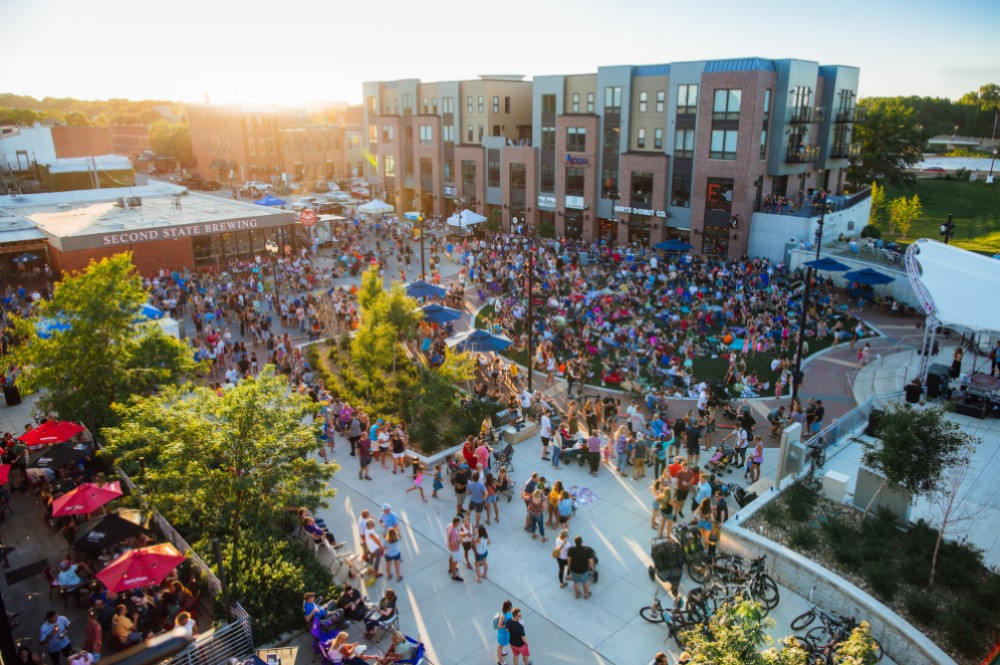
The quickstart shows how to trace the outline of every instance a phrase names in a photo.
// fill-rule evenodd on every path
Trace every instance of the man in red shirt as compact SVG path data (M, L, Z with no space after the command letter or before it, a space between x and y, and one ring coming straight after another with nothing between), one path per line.
M684 458L680 457L675 457L673 463L667 466L667 470L671 478L676 478L678 474L684 465Z
M684 517L683 509L692 484L697 477L695 473L689 469L687 460L682 460L681 464L682 468L678 472L675 477L676 483L676 490L674 494L674 513L679 520Z
M459 576L458 571L459 569L458 564L460 556L461 542L461 536L459 530L461 519L456 515L447 529L446 542L449 554L448 565L448 571L454 581L463 581L463 578Z

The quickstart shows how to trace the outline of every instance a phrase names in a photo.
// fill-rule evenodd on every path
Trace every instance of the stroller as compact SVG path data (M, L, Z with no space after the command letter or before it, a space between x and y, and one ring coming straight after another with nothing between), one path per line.
M685 559L681 545L668 537L652 538L651 543L651 554L652 564L647 568L651 581L657 581L670 585L670 592L675 598L678 594L680 581L683 574Z
M738 506L742 508L749 504L758 498L758 494L755 492L747 492L742 486L734 485L731 489L732 494Z
M711 472L720 475L724 472L729 473L733 472L731 466L736 457L734 449L730 446L720 444L713 455L709 460L706 465Z

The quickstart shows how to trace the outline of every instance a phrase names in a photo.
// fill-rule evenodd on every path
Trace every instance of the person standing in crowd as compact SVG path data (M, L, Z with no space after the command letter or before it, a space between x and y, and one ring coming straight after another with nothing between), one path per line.
M593 550L583 544L582 536L576 536L574 540L574 546L568 549L567 554L569 571L573 584L576 599L581 597L581 585L584 599L590 598L591 594L589 587L589 581L595 565L595 555Z
M553 435L553 430L548 409L545 409L541 417L540 424L540 435L542 446L542 454L541 459L545 461L549 461L548 451L548 447Z
M494 623L497 630L497 643L496 656L498 665L505 665L503 658L508 653L505 649L510 643L510 633L507 627L508 623L513 620L512 610L513 606L512 601L506 599L502 604L501 610L494 619Z
M590 429L590 435L587 441L588 458L590 467L590 474L595 477L598 476L598 471L600 466L601 454L601 448L602 442L596 427Z
M55 610L49 610L40 628L39 635L39 642L46 648L53 665L60 665L61 657L69 657L72 652L72 644L67 632L71 624L70 620L64 616L59 615Z
M563 528L558 534L553 552L553 556L556 560L558 565L558 579L560 584L560 588L565 588L568 584L565 577L566 571L568 564L568 552L571 546L568 529Z
M451 525L447 528L446 537L446 546L449 552L448 567L448 572L452 580L461 582L463 579L459 574L459 566L461 546L462 544L460 532L461 518L456 516L452 520Z
M513 655L513 665L518 665L519 658L523 658L525 665L532 665L526 633L522 621L522 613L519 607L512 610L512 619L505 624L510 636L510 648Z
M476 583L481 582L481 579L487 577L488 571L488 547L490 540L487 531L483 525L477 525L477 529L476 534L473 540L473 552L475 563Z
M759 435L754 438L754 448L751 454L750 463L750 467L745 476L749 475L749 479L751 483L755 483L760 478L760 468L763 461L763 451L764 447L762 439Z

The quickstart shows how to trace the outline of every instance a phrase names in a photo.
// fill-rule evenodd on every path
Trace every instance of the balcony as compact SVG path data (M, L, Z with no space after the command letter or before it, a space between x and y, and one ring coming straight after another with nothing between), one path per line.
M811 146L810 147L788 148L785 160L788 163L802 163L813 162L819 159L821 152L820 146Z
M835 122L840 123L853 123L864 122L866 115L866 109L857 107L849 109L838 110L835 117Z
M813 110L812 107L806 106L802 106L800 107L793 107L789 116L788 122L791 124L803 124L812 122L812 114Z
M840 144L842 145L834 145L830 152L830 159L851 159L859 156L861 148L859 144L846 145Z

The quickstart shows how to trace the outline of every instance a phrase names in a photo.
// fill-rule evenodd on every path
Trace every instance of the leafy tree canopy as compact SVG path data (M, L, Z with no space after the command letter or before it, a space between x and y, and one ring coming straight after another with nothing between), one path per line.
M12 362L23 370L17 384L27 393L41 391L42 408L56 412L63 418L90 422L89 410L99 427L119 422L111 409L112 402L127 400L132 394L147 394L159 386L177 381L197 368L191 352L183 342L165 334L159 326L141 322L140 311L147 298L141 278L133 266L130 252L91 263L85 271L68 277L56 284L52 299L38 303L38 319L58 321L70 327L43 339L38 336L34 320L11 317L19 344L14 348Z
M867 109L866 120L855 127L855 138L860 144L860 160L852 164L849 177L852 182L869 182L875 178L884 178L895 185L903 184L911 186L916 176L905 171L920 161L925 138L914 118L913 110L894 99L875 99L864 99L858 104Z
M150 125L150 139L153 150L157 155L171 157L183 163L191 162L192 150L189 126L185 123L171 123L160 118Z
M257 379L246 379L220 396L208 388L188 385L168 387L152 397L133 397L128 403L114 405L121 425L103 430L107 443L104 454L137 475L135 479L148 503L193 539L217 536L238 543L242 529L258 524L278 524L289 509L300 507L315 509L334 493L326 486L337 467L310 458L321 446L311 418L318 409L309 398L288 390L287 382L268 365ZM139 459L144 459L145 474L137 474Z

